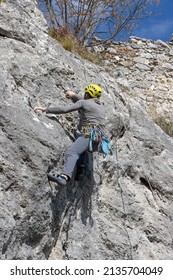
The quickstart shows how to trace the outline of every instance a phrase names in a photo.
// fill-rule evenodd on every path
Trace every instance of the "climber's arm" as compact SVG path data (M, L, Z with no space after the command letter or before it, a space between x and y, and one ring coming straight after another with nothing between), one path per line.
M35 112L39 112L39 111L48 113L61 114L71 112L79 109L82 108L82 102L78 103L76 102L85 99L81 96L80 96L72 91L71 90L67 90L66 95L67 98L72 100L75 104L71 105L64 106L60 106L53 108L49 108L38 106L40 107L35 107L34 110Z
M70 105L62 106L52 107L52 108L50 107L46 108L45 112L48 113L59 114L63 114L78 110L82 108L83 106L82 102L80 100L75 103Z
M57 114L63 114L78 110L82 108L83 106L82 100L81 102L80 100L75 103L70 105L63 106L51 107L35 107L34 110L35 112L39 111L48 113Z

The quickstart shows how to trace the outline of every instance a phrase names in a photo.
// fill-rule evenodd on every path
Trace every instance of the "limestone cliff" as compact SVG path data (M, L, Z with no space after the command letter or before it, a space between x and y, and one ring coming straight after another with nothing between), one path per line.
M173 201L173 140L155 124L143 105L139 103L129 94L123 92L118 80L107 72L103 67L94 65L73 54L66 51L54 40L48 36L46 22L36 5L36 1L26 0L8 0L0 4L0 106L1 144L0 167L1 176L0 197L0 237L1 259L173 259ZM73 142L73 133L78 120L78 113L59 116L48 116L34 113L32 107L36 105L63 104L67 102L64 91L68 88L82 93L87 84L92 82L100 84L103 89L103 101L107 111L107 127L114 150L114 155L104 159L102 155L95 154L89 156L87 175L79 182L73 182L66 188L56 188L55 184L49 185L46 175L47 167L51 162L55 172L62 168L65 150Z

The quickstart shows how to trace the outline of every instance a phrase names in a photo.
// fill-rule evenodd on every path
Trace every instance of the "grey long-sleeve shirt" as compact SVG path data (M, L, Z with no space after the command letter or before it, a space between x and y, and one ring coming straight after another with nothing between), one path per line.
M80 116L80 127L83 125L90 123L95 123L100 125L104 128L106 116L104 107L103 106L98 98L83 99L83 98L77 95L73 95L72 99L75 103L68 105L65 106L49 107L46 109L46 113L61 114L63 114L79 110Z

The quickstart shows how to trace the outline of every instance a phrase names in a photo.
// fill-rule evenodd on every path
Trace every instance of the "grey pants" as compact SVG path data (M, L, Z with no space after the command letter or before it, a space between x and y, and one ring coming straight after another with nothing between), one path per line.
M88 149L88 139L82 136L80 136L72 145L68 150L66 154L66 161L64 167L62 171L63 174L68 175L71 179L73 171L77 162L84 154ZM82 162L81 163L82 165Z

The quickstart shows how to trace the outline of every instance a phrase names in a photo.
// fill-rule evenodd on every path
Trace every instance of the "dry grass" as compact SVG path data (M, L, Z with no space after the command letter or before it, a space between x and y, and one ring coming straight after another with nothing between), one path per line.
M170 136L173 137L173 122L172 122L168 120L163 116L156 116L158 117L154 119L156 120L154 120L157 125L161 127L164 132Z
M158 113L155 107L156 106L150 106L149 108L150 114L154 122L159 126L160 126L163 131L170 136L173 137L173 122L171 121L169 116L166 116L166 112L164 116L162 113L162 115Z
M75 53L79 55L83 58L95 64L99 64L99 60L97 56L88 51L86 47L80 45L78 41L70 34L64 29L52 29L54 30L49 30L49 35L58 41L62 46L62 47L68 51Z

